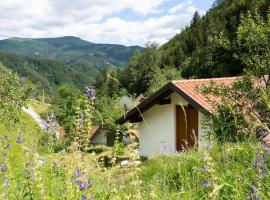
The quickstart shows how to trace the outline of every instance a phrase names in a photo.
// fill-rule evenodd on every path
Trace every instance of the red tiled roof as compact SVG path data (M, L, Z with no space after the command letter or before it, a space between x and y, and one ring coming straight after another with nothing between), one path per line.
M240 77L226 77L228 78L223 78L201 79L177 80L171 81L163 87L143 101L131 110L128 113L117 120L117 123L121 124L129 120L131 122L137 122L142 120L141 113L147 110L157 103L158 103L158 99L162 99L165 98L172 93L175 92L177 93L185 99L194 107L199 110L204 111L208 113L213 113L214 109L210 102L220 102L220 99L218 97L209 95L205 96L198 90L204 86L210 86L212 82L216 85L223 85L228 86L232 85L235 80Z
M208 98L212 101L219 101L218 97L212 96L207 96L209 97L204 96L199 90L203 87L208 86L212 83L216 84L217 85L222 85L229 86L233 84L233 82L238 78L236 77L229 77L227 78L222 78L204 79L200 79L180 80L175 80L170 82L173 83L173 84L188 96L201 106L201 107L210 112L214 110L213 109L210 103Z

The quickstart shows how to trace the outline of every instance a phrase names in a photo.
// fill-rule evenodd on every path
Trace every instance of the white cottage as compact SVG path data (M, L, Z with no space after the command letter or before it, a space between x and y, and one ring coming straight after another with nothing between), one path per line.
M209 102L209 99L204 96L198 91L201 86L206 86L213 82L219 85L220 84L230 85L235 81L236 77L231 77L229 78L201 79L171 81L152 95L132 109L124 116L118 120L119 125L126 122L139 123L139 130L140 134L139 143L139 152L141 156L165 155L172 154L179 152L188 147L198 146L199 148L203 143L203 136L206 131L203 125L203 120L205 116L211 114L213 109ZM211 100L217 100L212 95Z

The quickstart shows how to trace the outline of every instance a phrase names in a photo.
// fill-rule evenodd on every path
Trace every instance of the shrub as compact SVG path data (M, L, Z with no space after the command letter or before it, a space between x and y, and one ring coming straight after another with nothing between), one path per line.
M104 152L112 150L110 149L112 148L104 145L96 145L98 146L93 146L89 148L88 152L90 153L94 153L93 152L97 154L103 153Z

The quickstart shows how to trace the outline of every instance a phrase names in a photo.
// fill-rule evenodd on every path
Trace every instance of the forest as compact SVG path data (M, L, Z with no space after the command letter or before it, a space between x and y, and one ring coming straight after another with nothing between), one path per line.
M240 75L247 66L238 59L236 55L244 51L237 44L237 32L241 16L245 14L249 11L255 11L266 18L269 12L270 1L261 0L222 0L214 2L213 7L203 16L200 16L198 12L195 13L191 22L187 27L182 30L169 41L165 44L161 46L149 43L143 53L138 52L131 58L128 67L118 74L121 84L132 94L137 94L144 93L151 94L155 90L159 88L171 79L192 78L204 78L234 76Z

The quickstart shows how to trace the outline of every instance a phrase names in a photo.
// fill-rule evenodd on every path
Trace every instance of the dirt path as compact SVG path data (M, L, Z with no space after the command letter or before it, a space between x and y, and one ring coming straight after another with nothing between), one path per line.
M36 113L36 112L33 108L32 109L29 105L28 108L22 108L23 112L24 112L31 116L36 122L41 129L43 129L44 125L43 126L43 121L38 113Z

